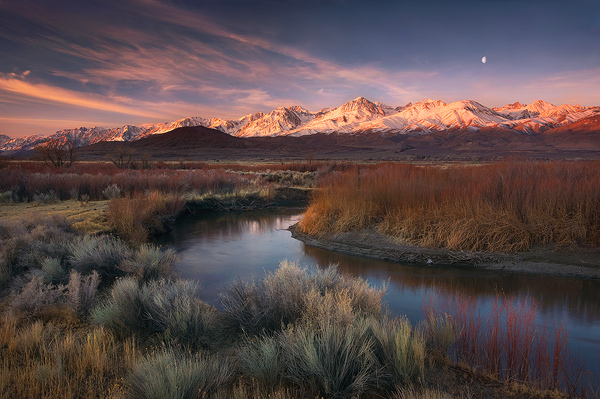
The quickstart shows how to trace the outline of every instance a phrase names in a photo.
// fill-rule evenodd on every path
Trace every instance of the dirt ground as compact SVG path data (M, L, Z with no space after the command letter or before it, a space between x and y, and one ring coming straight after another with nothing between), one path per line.
M488 270L499 270L540 274L548 274L584 278L600 279L600 250L588 248L554 248L550 246L535 247L527 252L509 253L494 253L459 251L451 251L443 249L418 247L399 244L391 237L382 235L372 230L364 230L356 232L329 234L318 238L309 236L299 231L298 226L289 227L293 237L300 240L309 245L333 251L391 261L419 264L429 267L442 266L454 266Z

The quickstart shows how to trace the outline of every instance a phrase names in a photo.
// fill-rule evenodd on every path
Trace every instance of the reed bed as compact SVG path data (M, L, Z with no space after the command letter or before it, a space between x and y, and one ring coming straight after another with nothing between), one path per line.
M14 201L36 201L42 198L55 200L78 199L97 200L110 199L115 191L117 196L133 196L148 191L158 191L176 193L232 192L258 186L263 187L274 183L286 186L313 186L314 181L334 171L341 171L351 167L349 163L318 161L267 163L215 163L211 164L203 162L154 162L149 169L119 169L114 164L105 162L78 162L68 167L50 167L41 162L24 161L18 162L0 161L0 203Z
M127 241L137 243L143 243L147 241L149 236L158 233L164 232L168 223L174 221L177 216L185 207L185 201L182 197L175 194L154 191L146 194L139 194L131 198L115 198L109 201L108 217L109 222L118 233Z
M580 386L583 370L569 353L567 345L568 333L563 325L546 326L536 324L537 304L529 298L518 298L497 294L492 299L490 309L480 309L473 298L457 293L453 295L438 294L430 299L425 308L429 316L426 321L427 331L435 331L432 337L454 336L453 343L442 347L454 362L463 362L502 381L525 383L540 389L567 392L575 397L580 390L583 397L587 387ZM452 331L443 332L444 328Z
M411 245L473 251L524 251L537 244L550 244L558 246L583 246L600 247L600 161L588 162L506 162L487 165L446 167L385 164L370 168L357 168L341 173L334 173L323 180L300 224L301 231L316 236L332 233L371 229L396 238L401 242Z

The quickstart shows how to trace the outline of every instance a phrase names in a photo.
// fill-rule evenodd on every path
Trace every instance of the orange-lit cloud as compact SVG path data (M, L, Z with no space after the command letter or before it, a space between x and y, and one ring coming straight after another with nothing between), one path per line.
M152 114L146 111L133 108L122 104L128 100L124 98L114 98L109 101L101 96L93 94L89 94L51 86L41 83L30 83L24 80L16 78L12 76L0 76L0 91L8 92L42 102L66 104L91 109L139 116L152 117Z

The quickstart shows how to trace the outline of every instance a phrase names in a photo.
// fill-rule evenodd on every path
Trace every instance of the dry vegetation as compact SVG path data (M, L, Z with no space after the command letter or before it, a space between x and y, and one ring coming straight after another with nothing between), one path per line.
M0 397L221 398L289 398L312 397L337 398L469 398L479 396L462 382L454 386L443 385L457 372L451 361L463 361L470 367L486 368L491 377L462 370L478 377L468 380L486 390L485 397L563 397L559 390L574 392L574 383L563 372L566 356L562 331L553 341L541 341L525 353L513 350L537 336L531 324L535 314L503 304L496 305L490 322L475 319L467 301L458 299L458 305L432 314L427 322L413 327L406 318L390 316L382 300L385 290L372 287L366 281L339 273L335 267L307 270L287 261L259 282L236 282L222 291L219 310L197 299L198 284L178 279L172 273L176 257L173 251L137 243L146 239L149 231L158 230L182 208L182 195L239 192L254 185L284 184L298 178L305 183L333 173L305 219L316 218L315 208L329 197L331 214L323 214L324 226L314 232L368 227L391 228L383 217L388 211L436 211L437 207L465 204L490 203L503 209L520 204L520 216L539 215L572 221L568 236L557 228L548 230L553 243L597 244L598 207L597 164L529 164L452 168L448 169L390 165L346 171L347 165L318 170L275 171L175 170L129 171L93 169L38 169L41 165L0 168L0 183L7 202L53 202L66 196L90 199L108 198L112 224L119 227L122 236L82 235L62 216L0 220ZM500 384L491 391L479 381L521 380L531 387L555 390L550 393L529 389L524 394ZM482 325L496 322L497 331L492 337L479 334ZM553 199L552 207L543 207L543 199L527 197L538 191ZM590 223L584 235L576 222L583 218ZM508 329L528 325L525 336ZM545 345L554 346L553 351L543 351ZM342 223L344 214L355 215Z
M359 168L333 175L323 181L300 225L303 232L317 236L332 232L350 231L371 228L411 245L473 251L524 251L537 244L550 244L558 246L600 246L600 163L595 162L556 162L550 163L510 162L473 166L454 166L444 167L386 164L371 168Z
M147 169L124 169L107 162L77 162L67 167L52 167L41 162L0 162L0 215L11 218L32 212L54 214L68 217L75 227L85 233L116 232L130 243L143 243L153 234L162 233L184 208L185 203L191 203L195 209L239 209L252 208L257 202L265 205L279 187L312 187L319 178L333 170L346 168L345 164L322 162L308 162L257 164L244 163L234 164L209 164L201 162L156 162Z
M236 398L286 398L311 397L338 398L463 398L478 397L478 389L488 389L478 379L496 384L491 397L544 397L549 394L532 388L554 389L553 397L563 397L557 389L574 391L576 382L565 377L564 333L558 333L554 341L544 341L533 327L534 310L517 308L506 302L493 307L491 335L484 333L483 324L468 300L457 298L457 306L446 306L453 301L440 298L442 315L431 315L427 322L414 327L403 317L390 316L382 300L386 288L375 288L362 279L340 274L335 267L308 270L284 261L279 269L257 282L236 282L222 292L219 311L197 299L198 284L173 277L172 272L176 257L173 252L148 245L132 247L112 236L83 236L74 232L65 220L55 217L0 225L3 245L0 249L2 284L0 339L0 392L2 397L21 398L35 397ZM451 361L462 361L475 368L486 367L488 378L465 369L447 368ZM525 382L531 387L522 392L498 383L496 379ZM448 385L457 371L479 377ZM548 342L554 349L544 351Z

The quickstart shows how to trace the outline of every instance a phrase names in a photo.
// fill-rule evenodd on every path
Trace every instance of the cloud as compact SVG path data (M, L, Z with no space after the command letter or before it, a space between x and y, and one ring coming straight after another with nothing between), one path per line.
M600 68L589 69L576 71L569 71L562 73L539 78L525 85L524 91L543 93L549 101L572 103L580 103L580 105L600 105Z
M65 56L79 60L80 68L52 68L54 77L65 78L87 86L93 85L111 96L144 97L166 102L180 99L185 102L215 105L217 101L228 102L227 93L232 89L253 90L255 95L246 97L246 102L256 101L255 106L263 106L270 100L293 97L298 101L318 102L318 98L311 98L317 90L325 85L341 95L355 96L355 91L367 89L382 96L386 100L405 99L418 94L412 83L420 79L426 79L432 74L418 71L394 71L367 64L350 67L274 41L248 34L237 34L199 13L155 0L138 0L113 5L123 15L131 14L158 28L149 30L146 25L126 24L101 18L86 21L85 29L76 28L83 23L73 13L69 19L69 10L61 11L60 17L46 18L37 13L27 15L52 33L44 36L44 45ZM221 93L208 98L202 96L207 87L221 87ZM63 28L66 19L70 20L66 29L77 31L77 38L64 37ZM240 99L234 97L233 102L240 103Z
M146 111L137 109L124 105L128 99L124 98L116 98L108 99L98 95L74 91L41 83L30 83L14 76L4 74L0 74L0 91L7 92L23 97L26 97L41 102L66 104L84 108L133 115L150 117L152 115Z

